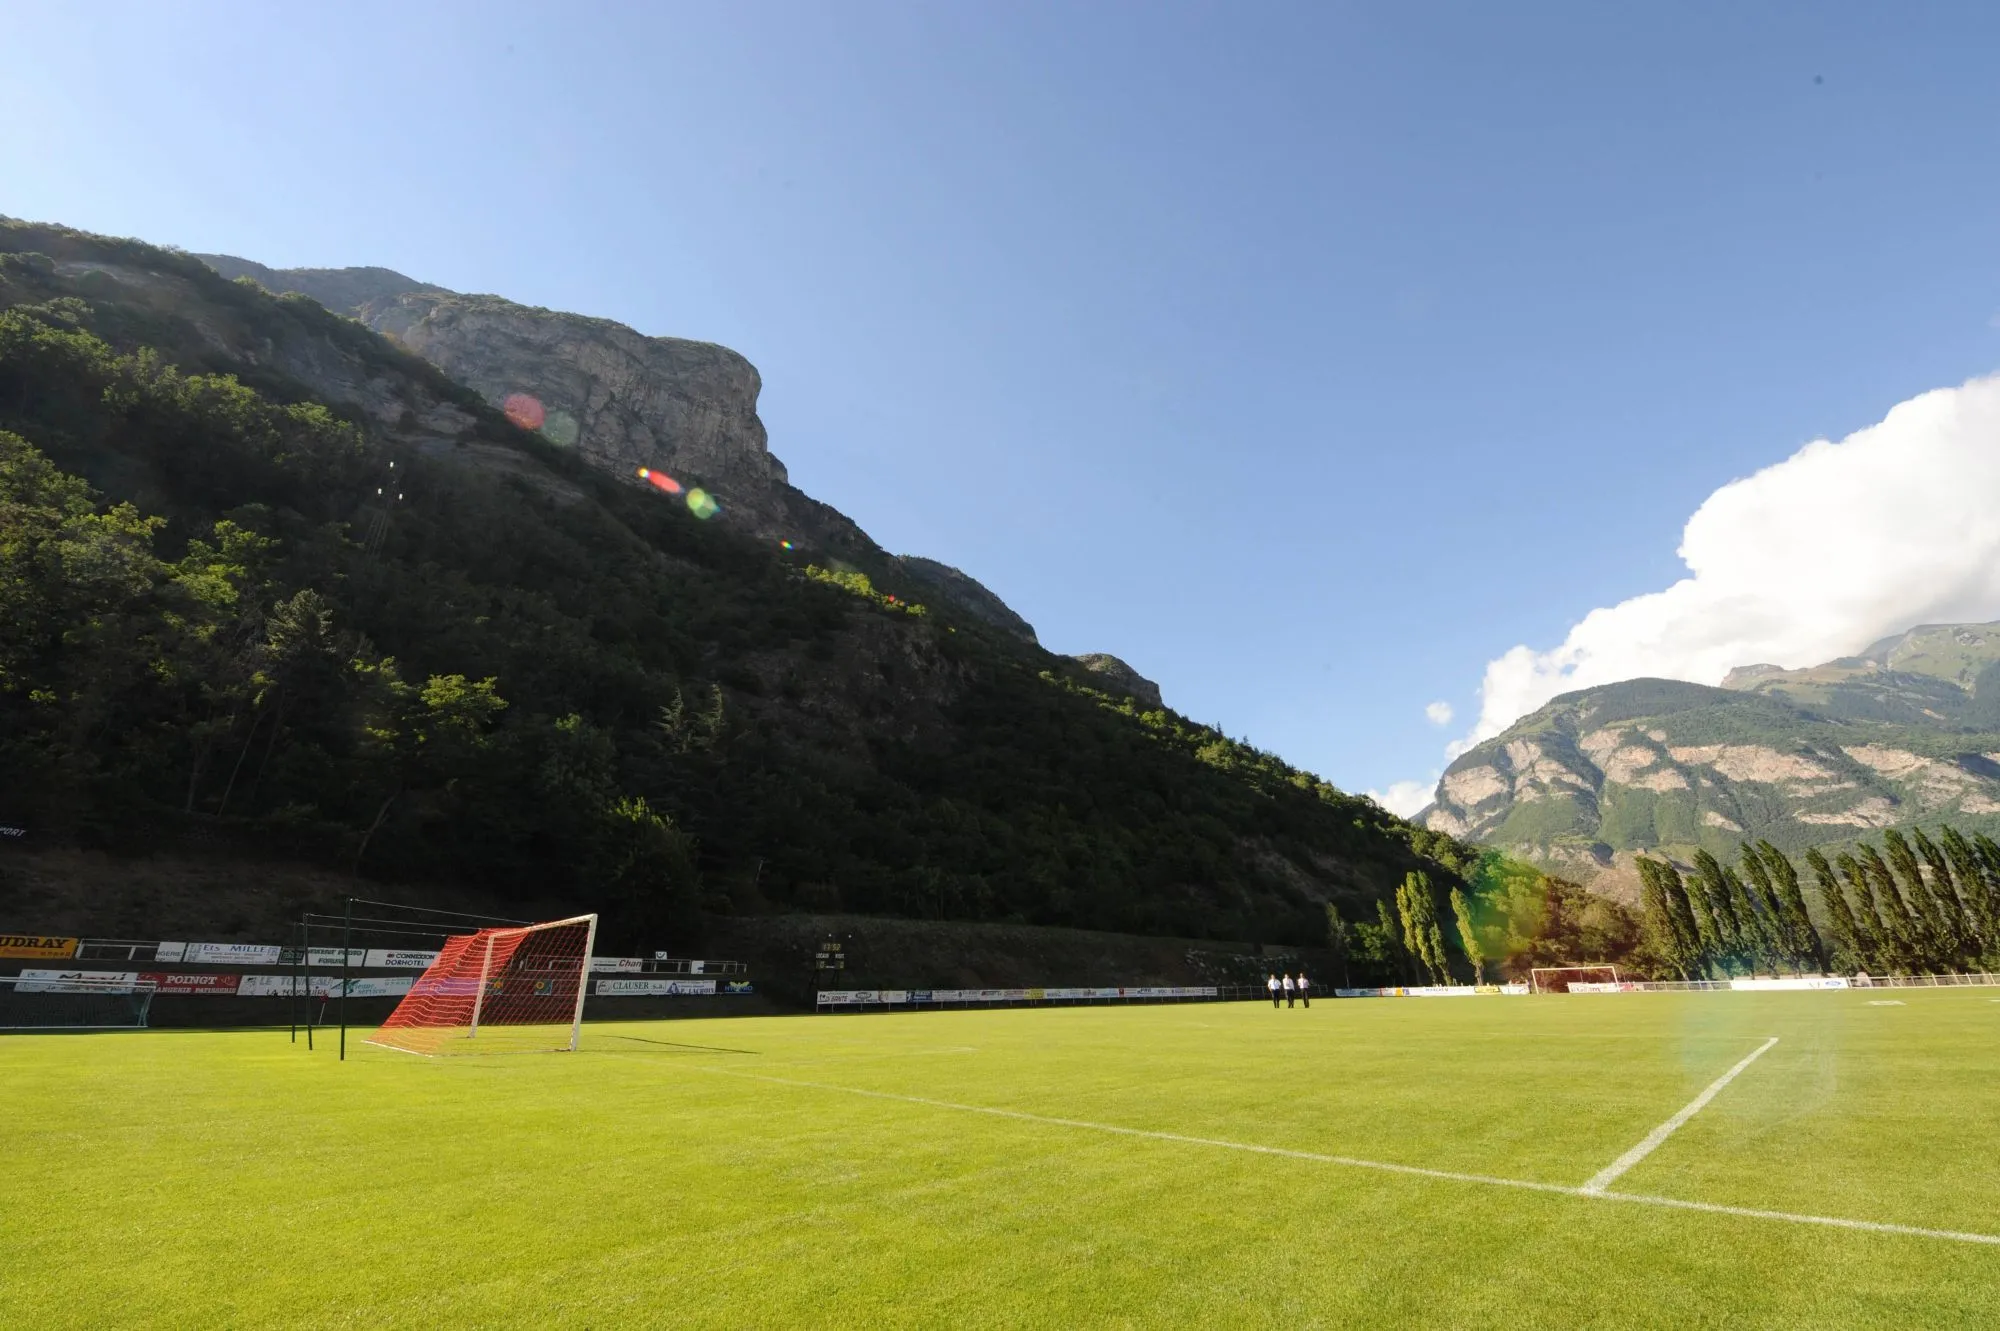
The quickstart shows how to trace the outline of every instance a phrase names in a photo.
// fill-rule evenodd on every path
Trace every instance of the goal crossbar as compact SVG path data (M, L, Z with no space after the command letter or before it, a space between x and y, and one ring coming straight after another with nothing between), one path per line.
M1612 964L1536 967L1531 969L1531 993L1567 993L1572 979L1587 983L1605 983L1616 984L1621 982L1617 966Z

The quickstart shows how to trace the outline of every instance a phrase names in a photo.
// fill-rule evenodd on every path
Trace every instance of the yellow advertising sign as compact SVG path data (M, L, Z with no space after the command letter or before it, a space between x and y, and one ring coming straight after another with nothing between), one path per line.
M26 958L49 959L66 958L74 956L79 939L68 937L0 934L0 958Z

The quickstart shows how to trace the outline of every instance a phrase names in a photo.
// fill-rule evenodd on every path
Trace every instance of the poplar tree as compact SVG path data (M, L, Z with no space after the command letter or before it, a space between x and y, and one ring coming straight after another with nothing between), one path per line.
M1760 840L1754 850L1769 872L1782 909L1788 935L1801 962L1811 961L1821 973L1829 972L1830 960L1826 947L1811 919L1800 885L1799 875L1791 861L1768 840Z
M1810 848L1804 856L1812 870L1829 918L1838 956L1835 963L1839 969L1879 969L1875 960L1876 945L1872 932L1862 928L1836 878L1832 867L1820 851Z
M1950 969L1961 950L1956 910L1947 914L1941 901L1926 880L1921 863L1905 838L1896 829L1887 829L1882 834L1888 857L1913 913L1920 922L1926 962L1938 970Z
M1715 937L1712 951L1726 972L1741 968L1746 950L1742 923L1737 915L1734 889L1719 862L1707 850L1697 850L1693 858L1695 871L1694 892L1697 903L1706 905Z
M1352 936L1350 928L1333 902L1329 901L1324 904L1327 926L1327 936L1328 946L1341 968L1342 987L1351 988L1351 978L1349 974L1349 959L1352 949Z
M1981 941L1981 957L1984 964L2000 964L2000 914L2000 879L1986 864L1974 845L1953 827L1945 825L1940 828L1941 847L1955 869L1959 893L1966 900L1969 912L1976 922Z
M1413 952L1409 945L1409 939L1406 917L1400 932L1397 921L1392 920L1386 900L1377 899L1378 921L1385 947L1393 952L1400 950L1400 965L1396 968L1402 971L1406 983L1412 976ZM1407 895L1407 883L1397 888L1397 915L1404 918L1404 909ZM1391 957L1392 964L1398 959Z
M1468 900L1461 889L1454 887L1450 894L1450 902L1456 921L1459 935L1464 952L1473 969L1474 982L1477 986L1485 982L1483 948L1478 937Z
M1874 888L1878 880L1855 855L1843 853L1836 861L1856 901L1859 918L1871 927L1880 945L1875 960L1879 968L1891 974L1910 970L1913 945L1906 917L1896 900L1878 900Z
M1699 965L1699 940L1690 917L1684 925L1674 901L1675 891L1669 889L1668 880L1673 871L1670 865L1641 856L1636 861L1642 882L1642 922L1655 953L1679 974L1682 980L1692 980ZM1681 893L1681 909L1685 910L1685 894Z
M1876 910L1894 939L1900 969L1913 972L1925 969L1928 949L1923 922L1904 899L1891 870L1879 852L1870 844L1863 842L1856 845L1856 855L1866 880L1873 889Z
M1911 842L1927 870L1931 896L1949 922L1954 946L1954 960L1961 969L1969 967L1980 953L1979 922L1970 902L1963 900L1947 857L1920 829L1912 829Z

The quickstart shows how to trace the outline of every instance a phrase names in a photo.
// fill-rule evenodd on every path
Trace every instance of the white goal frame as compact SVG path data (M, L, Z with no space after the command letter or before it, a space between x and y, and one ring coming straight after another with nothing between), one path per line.
M1531 993L1568 993L1568 985L1566 980L1544 985L1544 976L1563 976L1581 973L1589 973L1598 977L1608 976L1608 982L1614 984L1622 982L1616 965L1610 964L1531 968ZM1592 982L1607 982L1601 978Z

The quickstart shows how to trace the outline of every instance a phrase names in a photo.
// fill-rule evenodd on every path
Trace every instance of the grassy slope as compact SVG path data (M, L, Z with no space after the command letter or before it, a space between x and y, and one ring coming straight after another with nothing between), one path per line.
M742 1074L1571 1185L1617 1156L1769 1033L1784 1040L1623 1183L1634 1192L1992 1232L2000 1094L1991 992L1904 993L1901 1008L1840 994L1319 1003L1308 1013L1250 1005L596 1026L581 1057L427 1061L369 1051L344 1067L266 1034L14 1038L0 1043L0 1090L11 1131L0 1213L17 1218L0 1272L0 1304L19 1325L428 1324L1408 1326L1977 1325L2000 1319L2000 1249L1644 1207L1387 1174L749 1079Z

